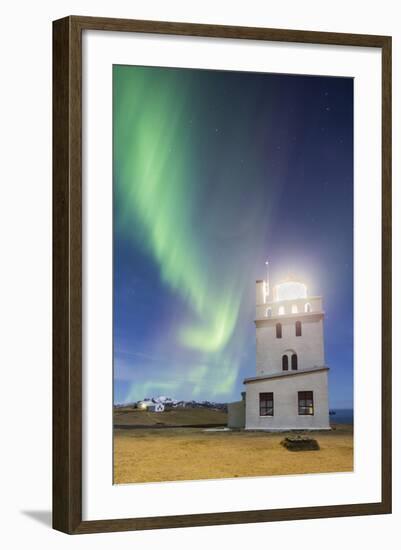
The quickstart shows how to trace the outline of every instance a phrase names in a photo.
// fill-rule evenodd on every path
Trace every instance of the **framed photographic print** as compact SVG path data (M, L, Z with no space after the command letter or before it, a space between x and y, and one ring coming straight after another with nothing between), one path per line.
M55 21L53 29L53 243L54 354L53 363L53 527L69 534L240 523L391 513L391 37L83 17L74 16Z

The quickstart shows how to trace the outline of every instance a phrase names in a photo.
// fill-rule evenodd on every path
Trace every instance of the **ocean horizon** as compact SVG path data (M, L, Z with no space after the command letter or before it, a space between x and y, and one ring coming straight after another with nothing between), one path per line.
M332 408L334 409L330 409L330 423L345 424L353 424L354 418L354 410L352 409L340 409Z

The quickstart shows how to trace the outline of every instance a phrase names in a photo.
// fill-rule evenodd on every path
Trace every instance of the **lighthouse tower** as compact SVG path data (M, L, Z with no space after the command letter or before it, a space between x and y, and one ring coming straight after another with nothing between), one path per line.
M306 285L294 277L289 277L274 287L271 292L268 279L256 281L256 376L245 380L246 392L246 412L245 425L246 429L278 430L305 429L311 430L329 429L328 388L328 367L325 365L322 296L309 296Z

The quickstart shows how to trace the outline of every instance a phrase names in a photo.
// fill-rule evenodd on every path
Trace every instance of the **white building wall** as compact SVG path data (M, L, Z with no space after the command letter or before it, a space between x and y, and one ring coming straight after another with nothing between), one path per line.
M298 370L300 370L325 365L323 334L323 314L311 314L269 319L265 319L262 321L256 321L256 375L270 374L282 371L282 357L287 351L290 357L294 351L298 357ZM302 331L302 336L296 336L295 329L295 324L297 320L301 321ZM276 338L276 324L279 322L282 326L282 338Z
M240 401L231 403L228 404L228 420L227 424L229 428L245 428L245 400Z
M323 371L285 375L279 378L248 382L246 386L246 429L267 430L320 429L329 429L328 384L328 370ZM298 391L313 391L314 403L314 415L298 415ZM274 392L274 416L259 416L259 393Z
M263 280L259 280L257 281L256 282L256 297L255 302L257 307L261 307L263 311L263 307L265 304L265 283Z

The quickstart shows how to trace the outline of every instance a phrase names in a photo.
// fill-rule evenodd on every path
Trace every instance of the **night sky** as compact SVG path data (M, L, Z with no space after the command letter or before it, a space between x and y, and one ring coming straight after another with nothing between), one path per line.
M353 408L353 79L345 78L122 66L113 66L114 311L114 402L119 403L160 395L181 399L225 401L239 400L243 378L255 375L255 280L264 278L266 258L270 264L271 284L276 284L290 273L308 285L309 295L322 295L325 313L325 340L326 364L331 368L328 382L331 408Z

